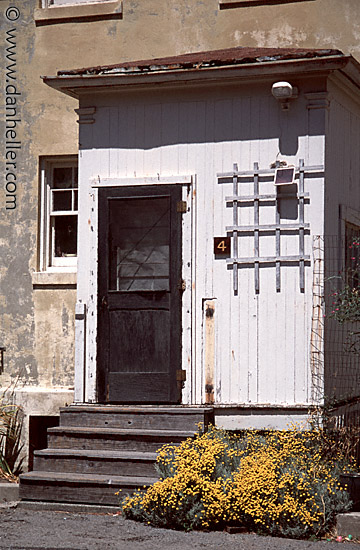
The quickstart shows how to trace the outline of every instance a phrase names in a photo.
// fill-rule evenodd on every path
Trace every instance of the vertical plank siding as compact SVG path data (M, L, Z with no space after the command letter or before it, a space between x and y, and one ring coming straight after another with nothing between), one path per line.
M325 276L339 275L339 271L344 270L345 254L345 227L346 221L360 227L360 188L359 184L360 164L360 104L351 97L340 92L333 84L329 89L332 98L328 122L327 140L326 175L326 196L325 233L328 239L325 243ZM346 322L342 325L330 319L325 322L325 393L327 397L334 400L345 401L359 396L360 380L358 354L347 353L345 342L350 331L360 330L355 324ZM325 285L326 298L330 293L330 284ZM332 302L327 299L328 305Z
M312 303L312 268L305 265L305 292L301 293L299 287L299 266L281 265L281 290L276 289L276 265L259 268L259 294L255 292L254 266L240 267L238 271L238 296L233 293L233 273L224 259L215 259L213 252L213 236L226 236L226 226L232 225L232 207L226 205L225 197L232 194L232 183L219 183L216 174L231 171L235 162L241 170L251 170L257 161L260 169L267 169L276 159L279 149L279 141L288 154L278 157L298 166L300 157L307 163L319 164L322 160L324 143L319 122L309 120L304 100L299 99L291 113L283 113L278 104L269 94L252 88L252 93L232 89L224 93L207 91L161 94L163 92L107 97L97 107L91 140L88 128L81 127L81 147L80 160L82 185L90 194L91 180L98 178L166 177L187 174L194 176L196 197L189 205L197 210L192 213L194 235L192 257L194 278L192 282L193 299L192 354L192 384L188 384L184 399L190 403L205 403L204 303L216 302L215 330L214 399L217 404L306 404L311 401L310 338ZM310 202L305 203L305 221L311 223L311 234L305 234L305 254L311 254L311 235L322 233L323 227L322 205L323 179L305 179L305 191L310 192ZM282 255L299 253L299 236L294 232L280 236ZM275 234L260 235L260 256L274 256L276 249ZM239 257L254 256L254 234L245 234L239 238ZM272 224L276 222L275 204L260 204L260 224ZM239 225L250 225L254 223L253 205L245 204L238 209ZM253 182L239 183L239 193L245 195L254 194ZM274 184L260 182L260 193L274 193ZM298 219L281 219L282 223L298 223ZM301 128L301 136L291 135L295 128ZM316 126L310 131L309 124ZM87 264L90 274L90 259Z

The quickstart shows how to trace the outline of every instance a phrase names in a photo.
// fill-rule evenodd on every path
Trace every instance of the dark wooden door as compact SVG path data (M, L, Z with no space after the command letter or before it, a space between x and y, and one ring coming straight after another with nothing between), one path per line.
M106 188L99 190L98 290L98 391L99 401L113 403L177 403L180 399L175 372L181 367L181 215L177 211L177 205L181 198L181 186L157 186Z

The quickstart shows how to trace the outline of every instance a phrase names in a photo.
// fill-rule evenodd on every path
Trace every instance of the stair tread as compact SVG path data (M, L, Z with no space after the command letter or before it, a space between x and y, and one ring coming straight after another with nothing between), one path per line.
M159 480L155 466L157 451L164 443L178 445L183 440L194 437L197 432L197 426L201 421L206 425L213 413L213 407L209 406L157 405L132 405L74 404L60 410L60 426L48 428L48 448L34 451L34 465L36 470L20 475L20 499L30 501L38 501L116 504L118 500L118 490L122 491L121 495L133 493L137 488L148 487Z
M149 430L145 429L133 429L115 428L111 427L107 428L100 427L74 426L58 426L56 427L48 428L48 433L75 433L101 435L105 437L109 435L134 435L152 437L193 437L196 432L191 430L187 431L177 430L161 430L153 429Z
M116 476L109 474L85 474L65 472L32 471L20 475L20 479L22 482L27 481L45 481L54 482L58 481L62 482L83 483L94 483L110 485L117 485L124 484L137 486L150 485L160 480L158 477L130 476Z
M120 459L135 461L155 461L158 453L143 451L121 451L89 449L78 449L56 448L48 448L34 451L34 456L40 456L42 457L47 456L56 458L75 457L101 459L115 459L122 460Z
M202 414L205 412L213 412L213 407L196 407L172 406L153 406L149 405L139 406L119 406L109 405L91 406L86 404L84 405L73 405L66 407L60 409L61 413L66 412L78 412L80 411L92 413L96 412L107 413L140 413L144 414L149 413L154 414L181 414L185 415L190 414Z

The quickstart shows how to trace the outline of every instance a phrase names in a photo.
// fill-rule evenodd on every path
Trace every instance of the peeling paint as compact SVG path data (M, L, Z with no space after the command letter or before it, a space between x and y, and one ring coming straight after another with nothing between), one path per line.
M117 30L117 26L115 22L113 25L109 25L108 29L107 27L107 32L108 36L112 36L116 35Z
M68 330L69 316L67 310L66 311L65 305L63 305L62 314L62 321L63 335L66 336L68 335Z
M204 300L205 325L204 344L205 391L205 401L209 404L214 403L214 386L215 364L215 317L214 319L215 311L215 300Z

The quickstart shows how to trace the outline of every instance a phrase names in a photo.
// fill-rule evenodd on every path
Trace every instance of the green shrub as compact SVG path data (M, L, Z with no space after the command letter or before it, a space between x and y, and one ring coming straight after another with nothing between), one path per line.
M321 432L317 430L303 431L295 427L285 431L271 431L264 434L250 430L243 436L234 436L224 431L213 428L207 432L185 441L178 447L167 445L160 449L157 461L157 467L161 479L145 492L140 491L122 501L122 509L125 517L145 522L152 525L186 530L222 528L226 525L241 525L252 531L264 534L300 538L323 534L331 528L336 514L350 509L349 495L340 487L339 474L351 469L340 454L323 453Z

